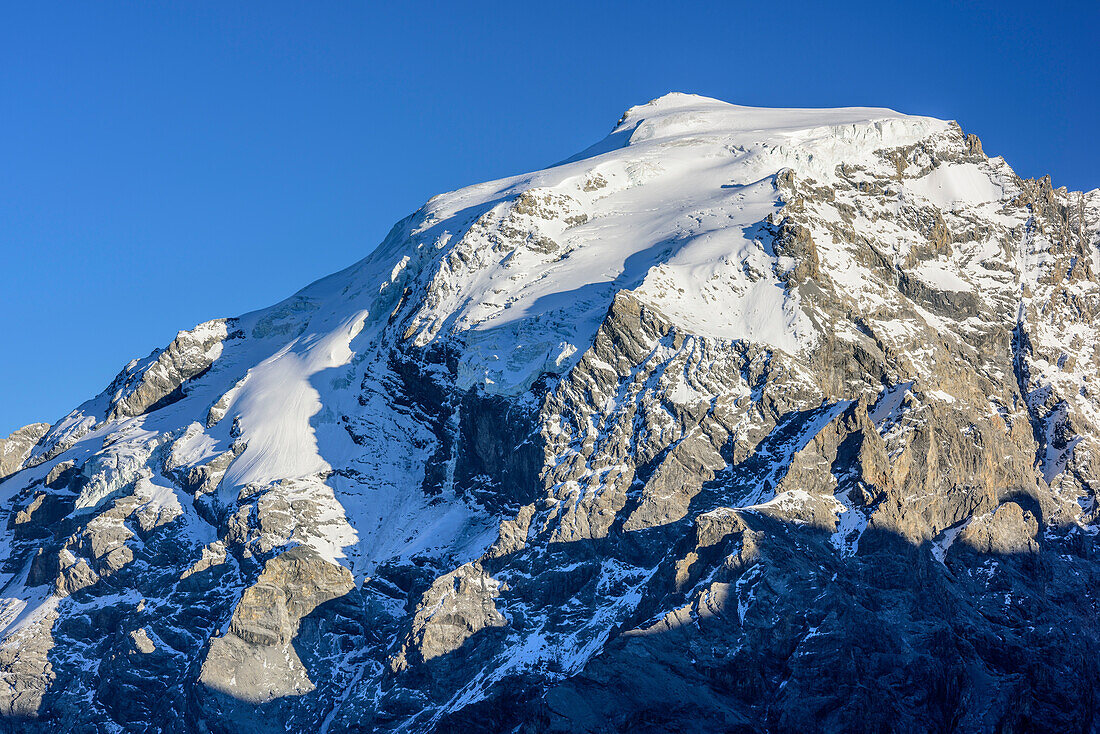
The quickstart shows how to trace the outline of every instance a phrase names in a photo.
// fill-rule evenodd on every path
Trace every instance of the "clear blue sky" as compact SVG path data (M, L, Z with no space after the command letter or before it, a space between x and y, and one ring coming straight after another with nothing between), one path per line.
M1100 186L1100 14L1095 3L792 2L630 3L192 2L1 3L0 25L0 435L33 420L53 421L102 388L128 360L167 343L180 328L265 306L369 253L393 223L439 191L546 166L603 137L626 108L676 89L762 106L877 106L954 119L983 139L987 153L1004 155L1022 176L1052 175L1056 185L1090 189Z

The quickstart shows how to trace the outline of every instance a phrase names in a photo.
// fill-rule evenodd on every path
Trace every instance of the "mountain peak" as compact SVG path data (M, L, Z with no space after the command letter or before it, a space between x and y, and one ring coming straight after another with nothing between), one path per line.
M397 224L372 255L269 308L181 332L166 348L129 364L105 390L50 427L31 426L0 441L1 594L0 730L161 730L204 728L216 732L354 731L599 730L873 730L1089 728L1097 679L1100 488L1100 359L1094 325L1100 310L1100 191L1082 195L1023 180L950 123L873 108L765 109L675 93L631 109L606 139L557 166L441 194ZM1042 689L1020 706L1021 680Z
M673 132L739 133L751 131L766 134L770 131L790 131L846 125L867 124L888 120L903 120L920 121L927 125L944 122L929 118L907 115L885 108L848 107L840 108L773 108L736 105L705 96L673 92L627 110L615 128L634 127L645 121L652 127L660 130L671 128ZM651 133L647 138L665 136Z
M723 139L732 146L782 145L813 149L820 166L815 171L822 176L842 158L860 154L855 148L862 147L863 153L906 144L946 129L950 123L933 118L907 115L885 108L848 107L844 108L770 108L735 105L705 96L673 92L627 110L607 138L565 161L569 163L600 155L625 147L648 143L676 145L700 139ZM839 140L848 143L829 151L822 149ZM804 155L803 164L810 156Z

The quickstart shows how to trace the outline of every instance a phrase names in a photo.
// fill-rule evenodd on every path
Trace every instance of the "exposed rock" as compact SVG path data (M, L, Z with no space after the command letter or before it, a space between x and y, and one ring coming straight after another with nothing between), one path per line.
M148 654L156 651L156 646L153 642L144 628L140 628L129 633L135 651L142 654Z
M11 728L15 730L27 725L25 720L37 717L43 698L55 680L50 654L55 644L50 628L58 615L52 610L47 610L41 618L32 621L24 627L8 635L0 647L0 716L7 717Z
M290 695L300 695L314 688L306 670L292 644L301 620L321 604L341 596L354 588L354 582L346 569L326 561L310 548L298 545L269 560L254 584L245 590L233 614L228 631L224 636L213 638L199 677L202 683L215 690L242 700L259 703Z
M221 353L222 343L228 334L226 319L203 323L191 331L181 331L165 350L154 353L146 363L136 362L116 378L108 390L112 395L106 419L135 416L183 398L183 384L208 369Z
M493 599L499 595L499 582L487 575L479 564L467 564L436 580L417 606L412 622L412 630L391 665L395 671L405 670L411 661L425 662L457 650L469 638L485 628L505 626L508 622L496 609Z
M43 423L34 423L16 430L0 441L0 481L20 468L34 447L50 428L49 424Z
M1039 549L1036 537L1039 527L1037 520L1033 514L1024 510L1014 502L1005 502L990 514L973 518L962 531L957 542L967 545L979 553L988 554L1007 555L1025 553L1036 553Z

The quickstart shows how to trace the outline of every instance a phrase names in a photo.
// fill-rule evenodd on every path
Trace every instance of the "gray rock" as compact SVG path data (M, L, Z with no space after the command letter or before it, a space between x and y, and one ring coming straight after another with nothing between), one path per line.
M49 424L43 423L34 423L16 430L0 441L0 480L20 469L34 447L50 428Z

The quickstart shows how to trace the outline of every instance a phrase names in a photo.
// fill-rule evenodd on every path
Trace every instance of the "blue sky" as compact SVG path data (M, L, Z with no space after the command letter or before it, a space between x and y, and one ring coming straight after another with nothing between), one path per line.
M1055 184L1086 190L1100 186L1100 50L1100 11L1095 3L689 3L521 3L200 2L3 3L0 13L0 436L29 421L53 421L102 389L126 362L170 341L177 330L268 305L369 253L393 223L439 191L546 166L603 137L626 108L675 89L761 106L879 106L957 120L1026 177L1052 174Z

